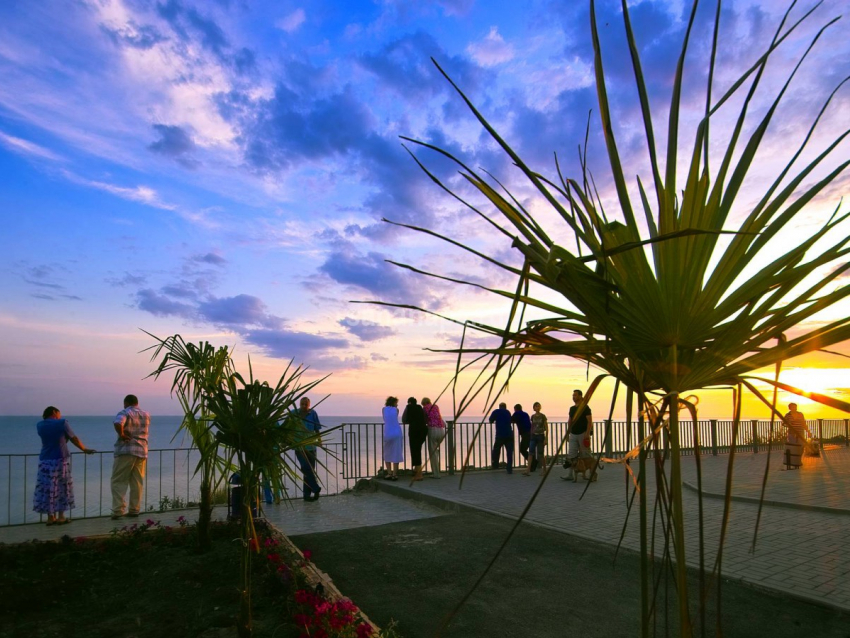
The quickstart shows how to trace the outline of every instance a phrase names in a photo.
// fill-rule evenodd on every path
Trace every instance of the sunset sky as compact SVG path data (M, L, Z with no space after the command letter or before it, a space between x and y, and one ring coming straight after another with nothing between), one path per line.
M151 413L177 413L165 381L142 380L153 367L142 350L153 343L142 331L235 346L241 368L250 354L256 376L275 381L289 360L310 365L309 378L332 374L322 385L326 415L379 415L384 396L436 396L452 378L454 356L428 351L458 345L458 326L417 313L349 302L377 300L421 306L455 318L503 325L509 304L489 294L423 277L386 263L389 259L511 290L512 278L435 239L381 222L381 218L431 228L514 264L510 245L432 183L403 148L400 134L438 144L511 185L519 176L429 60L435 58L529 164L554 176L554 152L568 175L578 172L577 152L591 111L588 156L604 200L610 192L593 79L588 3L579 0L514 2L396 0L291 2L94 0L0 3L0 191L3 303L0 309L0 414L34 415L54 403L67 415L117 412L124 393L135 392ZM792 140L795 146L829 94L850 71L846 17L828 31L792 85L755 174L771 177ZM652 99L662 128L689 3L647 0L630 4ZM786 4L767 0L724 3L717 86L724 89L755 61L772 36ZM599 20L626 165L641 153L638 111L618 1L599 2ZM506 397L508 403L541 401L550 415L566 414L571 390L596 375L579 363L565 360L526 362ZM699 112L714 5L704 2L689 64L682 137L690 142ZM809 382L812 390L842 393L850 386L844 357L818 354L791 364L795 383ZM847 8L845 0L827 0L810 23L780 51L766 83L776 89L818 27ZM796 219L783 241L795 241L822 225L848 191L849 177L842 174L825 195ZM850 124L850 86L840 89L823 119L822 134L836 136ZM730 415L728 393L706 393L700 405L706 418ZM460 187L454 168L432 155L422 155L431 170ZM812 416L838 415L800 401ZM791 14L798 17L814 3L804 2ZM646 168L635 158L629 177ZM846 141L835 157L850 157ZM601 397L594 412L608 412Z

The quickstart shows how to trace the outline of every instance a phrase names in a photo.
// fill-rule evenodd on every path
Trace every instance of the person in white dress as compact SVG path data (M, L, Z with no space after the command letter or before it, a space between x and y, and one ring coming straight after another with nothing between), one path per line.
M404 447L402 427L399 421L398 398L390 396L386 401L385 406L382 411L383 419L383 456L388 480L398 481L398 464L404 460Z

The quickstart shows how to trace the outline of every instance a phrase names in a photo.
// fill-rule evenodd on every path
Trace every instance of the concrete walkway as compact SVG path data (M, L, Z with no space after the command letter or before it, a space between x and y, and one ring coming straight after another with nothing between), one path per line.
M733 499L723 555L722 575L841 610L850 612L850 449L828 449L820 459L807 458L803 470L782 472L779 454L771 457L771 468L755 551L753 539L766 454L738 454L735 461ZM540 475L525 477L519 472L486 471L467 474L461 489L459 475L414 483L372 480L365 482L366 491L321 498L313 504L299 500L265 507L267 519L289 536L421 519L442 515L449 508L470 508L516 519L541 481ZM554 467L525 520L531 524L616 546L623 529L632 484L620 465L607 465L583 499L579 500L586 483L558 480L565 470ZM123 525L150 519L174 526L179 515L194 521L195 510L145 514L137 519L81 519L64 526L27 525L0 528L0 543L16 543L34 539L55 540L66 534L77 537L104 534ZM709 572L713 566L719 544L728 455L702 458L703 503L705 560ZM697 493L687 488L683 493L686 522L688 564L698 566L699 511ZM623 547L639 550L639 519L636 505L624 533ZM696 487L696 466L694 458L685 458L682 476L687 483ZM661 533L656 530L656 555L662 554ZM653 504L654 486L651 480L646 495ZM215 517L221 519L227 514L225 508L216 508Z
M778 455L771 458L771 468L757 541L753 552L753 541L766 454L737 454L734 466L734 496L724 545L722 576L740 580L844 611L850 611L850 449L834 448L819 459L806 458L803 470L782 471ZM633 488L621 465L608 464L580 501L586 482L571 483L558 479L566 473L560 466L553 469L525 519L532 524L613 545L618 543L627 514L627 496ZM510 475L503 471L474 472L466 476L461 488L459 474L413 484L379 482L382 491L431 503L473 508L516 519L521 513L542 476L525 477L516 470ZM703 499L705 563L709 571L714 566L720 539L724 489L729 456L702 458L703 489L717 496ZM699 567L699 499L694 491L686 489L683 493L689 566ZM637 498L623 538L623 546L638 552L640 544ZM684 479L696 486L696 464L693 458L685 458L683 470ZM656 556L664 551L660 523L656 530ZM646 492L651 505L656 494L652 480Z
M379 525L444 515L444 510L422 503L371 490L365 493L351 492L345 494L321 498L315 502L306 503L300 499L283 502L277 505L264 505L264 517L285 534L289 536ZM149 520L159 522L163 525L176 526L181 515L191 522L197 520L197 510L175 510L164 512L147 512L134 519L125 517L114 522L109 516L93 518L77 519L66 525L29 524L16 526L0 527L0 543L19 543L34 540L48 541L57 540L66 535L73 537L85 537L109 534L113 530L136 523L142 524ZM216 507L213 514L214 520L225 520L227 513L226 507Z

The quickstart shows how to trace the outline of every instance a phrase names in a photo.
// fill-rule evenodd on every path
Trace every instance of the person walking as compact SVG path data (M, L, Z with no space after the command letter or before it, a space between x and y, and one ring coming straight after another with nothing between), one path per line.
M523 457L524 463L527 463L529 454L529 445L531 433L531 423L530 418L527 412L523 411L521 403L514 406L514 412L511 419L512 423L516 425L519 435L519 454Z
M148 437L150 425L150 415L138 407L139 401L135 395L129 394L124 399L124 409L117 414L113 421L113 425L118 437L114 447L114 458L111 479L112 503L112 519L118 519L123 515L126 507L128 516L137 517L141 511L143 487L148 451ZM125 496L129 486L129 503L125 503Z
M784 462L787 470L794 469L799 469L802 465L802 459L804 444L806 439L807 425L806 419L802 412L798 411L798 405L795 403L789 403L789 412L785 415L783 420L787 428L787 433L785 447Z
M533 413L530 418L532 428L529 445L528 467L522 475L529 476L539 465L541 474L545 474L546 466L545 447L547 443L548 431L548 419L541 411L542 405L538 402L533 403Z
M399 420L398 401L396 397L390 396L386 400L382 413L383 421L383 457L386 472L385 476L392 481L398 481L398 466L404 459L403 434Z
M431 476L435 479L441 478L440 473L440 467L441 463L440 454L440 446L446 435L446 425L441 415L440 410L437 404L433 404L428 397L424 397L421 402L426 418L428 429L428 436L430 464L432 472Z
M402 422L408 425L408 435L413 473L412 481L419 481L423 480L422 472L423 468L422 455L423 444L427 438L428 429L425 414L422 406L418 404L415 397L410 397L402 415Z
M569 473L563 480L574 480L572 461L580 456L591 456L590 447L590 440L593 430L592 414L589 405L585 405L580 412L578 408L583 399L583 391L576 389L572 395L574 405L569 408L569 431L568 460L570 464Z
M316 473L317 458L315 436L323 427L315 410L311 408L311 400L307 397L301 397L299 404L299 409L294 412L294 416L301 424L304 429L304 435L311 438L311 442L296 448L296 455L302 474L303 483L302 488L304 502L313 502L318 500L321 490Z
M37 423L37 433L42 442L33 501L33 511L47 515L46 526L69 524L71 519L65 517L65 511L70 512L75 506L70 461L70 455L67 445L68 440L86 454L94 454L96 450L86 448L72 430L68 421L61 418L61 411L52 405L43 410L43 419Z
M502 446L506 450L507 469L507 473L512 474L514 450L514 436L512 419L512 415L507 409L506 403L502 402L497 409L492 412L489 418L491 424L495 423L496 429L494 441L491 455L492 469L498 469Z

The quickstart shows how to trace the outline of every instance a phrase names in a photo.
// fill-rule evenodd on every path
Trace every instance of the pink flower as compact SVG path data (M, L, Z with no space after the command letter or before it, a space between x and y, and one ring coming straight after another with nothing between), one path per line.
M358 608L350 600L346 599L341 599L337 604L340 610L354 613L358 611Z
M267 555L267 559L271 562L276 563L280 561L280 555L276 553L270 553Z
M310 561L312 557L312 554L311 550L304 550L303 553L304 558L306 561Z
M149 527L157 525L155 521L151 519L147 519L145 524Z
M371 626L364 622L358 625L356 629L356 634L357 638L368 638L373 635L373 631Z

